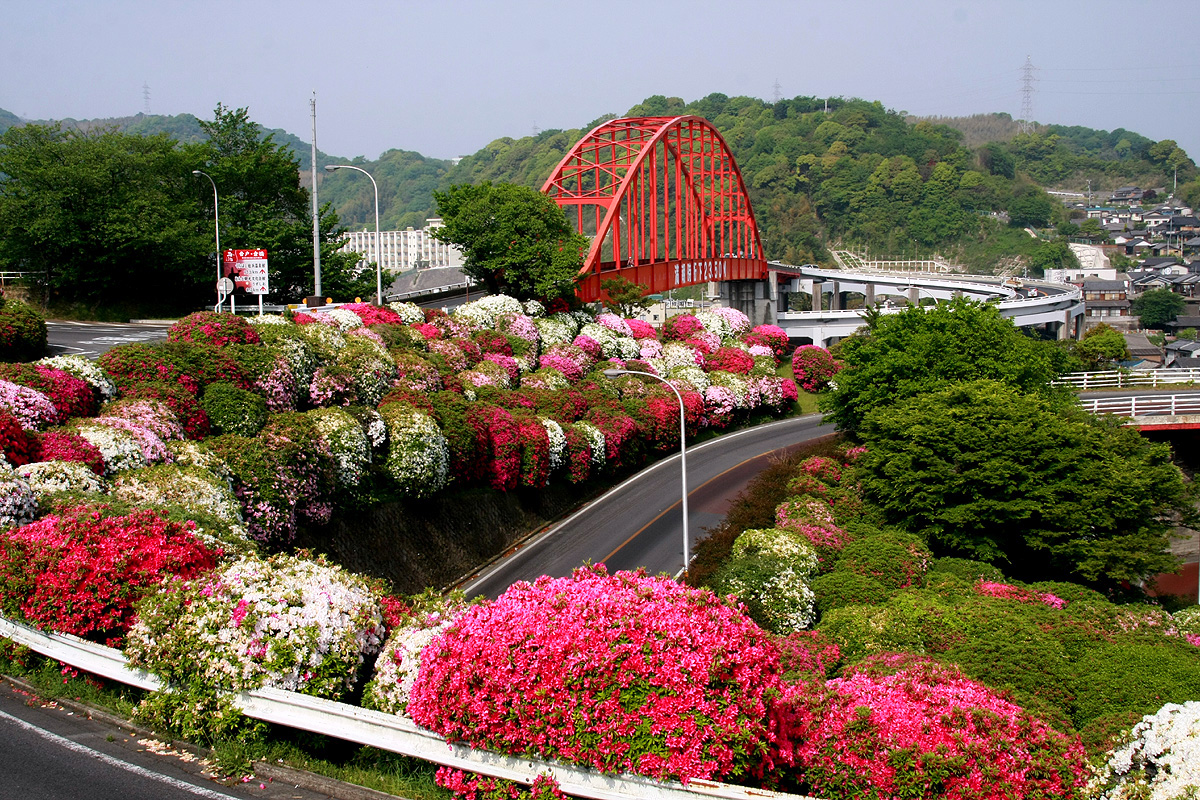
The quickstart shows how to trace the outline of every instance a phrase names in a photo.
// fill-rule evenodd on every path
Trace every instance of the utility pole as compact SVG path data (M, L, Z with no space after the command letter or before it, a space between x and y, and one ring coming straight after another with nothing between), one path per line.
M319 211L317 187L317 155L316 132L316 98L314 89L312 98L310 102L312 123L311 165L312 187L313 242L314 260L314 297L323 298L321 278L319 227Z

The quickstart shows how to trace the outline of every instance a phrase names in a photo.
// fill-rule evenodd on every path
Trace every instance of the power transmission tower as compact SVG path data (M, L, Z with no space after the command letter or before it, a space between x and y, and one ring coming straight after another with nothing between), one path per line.
M1032 129L1033 107L1032 99L1034 88L1033 84L1035 80L1034 73L1034 67L1028 54L1027 59L1022 69L1022 99L1021 118L1019 122L1019 129L1021 133L1030 133Z
M782 97L781 92L781 85L777 78L773 85L773 102L777 104L781 101Z
M151 111L150 100L150 88L148 84L144 82L143 88L144 110L144 115L150 115Z

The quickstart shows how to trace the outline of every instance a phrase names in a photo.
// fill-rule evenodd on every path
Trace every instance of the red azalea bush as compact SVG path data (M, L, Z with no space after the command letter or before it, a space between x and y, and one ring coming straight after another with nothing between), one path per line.
M139 510L123 516L108 515L106 506L72 508L0 535L0 603L5 611L30 621L38 627L104 642L120 640L134 619L133 603L169 576L191 579L215 568L220 553L207 548L193 533L194 523L174 523L152 510Z
M506 409L492 405L479 404L471 406L466 417L474 430L478 441L484 443L485 452L490 451L490 458L485 457L484 469L488 485L499 490L506 491L516 488L520 480L522 455L518 429L511 413Z
M540 489L547 485L550 471L550 445L547 431L538 418L525 413L513 416L518 428L521 463L519 482L521 486Z
M705 330L703 324L692 314L683 314L668 318L662 328L662 341L684 341L690 338L696 333Z
M869 659L826 685L833 691L828 708L818 715L814 728L792 753L799 785L804 793L827 797L972 798L1021 798L1027 800L1073 796L1086 784L1085 754L1077 737L1068 737L986 687L965 678L959 670L917 657L887 654Z
M498 354L508 356L513 356L513 348L508 336L497 331L484 329L475 331L471 334L471 339L476 342L481 351L486 354Z
M1039 603L1058 609L1065 608L1069 602L1049 592L1040 592L999 582L981 579L975 583L975 592L981 595L1009 599L1028 604Z
M38 435L38 461L74 461L84 464L97 474L103 476L106 471L104 459L100 450L93 444L79 435L59 430L51 430Z
M470 607L425 652L406 712L417 722L452 740L512 754L534 753L612 772L634 772L659 778L718 779L762 772L773 764L774 744L769 722L780 683L779 654L768 635L743 614L708 591L689 588L667 579L626 572L610 574L600 566L576 570L573 577L514 584L496 601Z
M795 350L792 359L793 372L796 383L805 391L814 392L824 389L841 368L841 364L824 348L812 345L802 345Z
M162 344L130 343L114 346L99 356L98 363L114 382L120 391L124 392L134 384L149 381L158 381L181 386L194 395L200 391L201 383L191 374L186 372L170 352Z
M713 353L704 357L704 367L706 371L718 370L747 376L754 367L754 358L747 352L735 347L721 347Z
M37 434L26 431L17 419L8 411L0 409L0 451L10 465L19 466L38 460L39 447Z
M189 315L177 321L168 330L167 341L174 342L205 344L221 347L232 344L256 344L260 342L259 335L252 325L243 318L233 314L218 313L210 311L201 311Z
M62 370L39 364L15 363L0 363L0 380L5 380L40 391L48 397L55 407L56 414L52 424L60 424L71 418L96 416L98 408L98 399L94 390L86 381Z

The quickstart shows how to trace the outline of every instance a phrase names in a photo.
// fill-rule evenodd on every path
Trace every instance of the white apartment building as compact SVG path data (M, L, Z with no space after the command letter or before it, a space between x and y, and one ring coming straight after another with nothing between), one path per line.
M418 230L410 227L402 231L382 231L380 237L382 256L378 261L384 271L401 272L417 268L460 267L463 262L461 250L454 246L434 239L430 234L434 228L443 227L441 218L427 219L427 226ZM359 252L364 259L359 265L363 267L376 261L374 232L369 230L349 231L347 243L341 248L342 252Z

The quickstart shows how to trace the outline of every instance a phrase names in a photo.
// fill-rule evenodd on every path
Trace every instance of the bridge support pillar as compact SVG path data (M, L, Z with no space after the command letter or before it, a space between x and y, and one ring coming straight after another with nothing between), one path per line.
M823 282L821 289L822 300L825 293L828 292L830 296L829 305L827 310L841 310L842 306L838 280L833 280ZM821 302L821 310L826 310L824 302Z
M723 281L718 284L718 296L722 305L740 310L748 316L752 325L774 324L777 318L778 289L774 287L773 272L769 281L747 280Z
M918 287L911 287L908 291L908 298L910 305L919 306L920 302L919 291L920 291Z
M865 285L864 298L864 306L868 308L873 307L876 301L875 298L876 297L875 290L876 288L874 283L868 283Z

